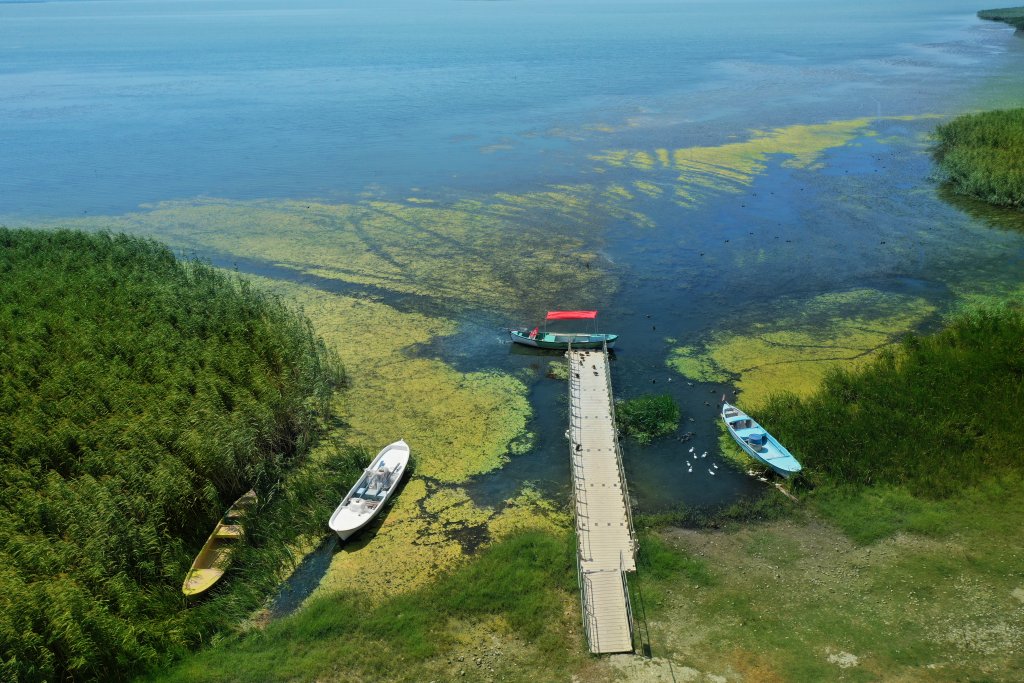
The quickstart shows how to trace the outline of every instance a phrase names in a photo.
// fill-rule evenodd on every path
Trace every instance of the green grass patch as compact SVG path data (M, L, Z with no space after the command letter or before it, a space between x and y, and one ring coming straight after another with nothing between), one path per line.
M456 647L466 632L484 623L500 632L493 635L526 643L543 662L539 680L565 679L583 661L578 632L578 611L566 608L576 591L575 549L569 536L556 537L542 532L525 532L489 547L464 565L422 589L373 605L347 593L316 598L291 617L271 623L265 630L229 639L188 659L179 666L154 678L160 681L263 681L311 679L418 681L444 678L453 673L438 659ZM537 661L517 661L511 652L506 662L495 664L506 674L522 681L524 670L537 671Z
M981 19L1004 22L1014 27L1019 30L1024 30L1024 7L1009 8L986 10L978 11L977 16Z
M640 534L638 556L641 567L641 573L645 578L656 582L684 580L695 585L704 586L714 585L715 581L705 562L680 552L669 544L660 536L650 533Z
M327 351L306 320L279 301L199 262L179 262L167 248L151 241L120 235L0 230L0 507L0 678L7 680L119 679L163 663L237 620L274 584L287 541L310 527L305 514L325 510L327 485L346 472L358 472L361 455L327 448L320 465L294 469L318 440L330 415L330 399L345 377L337 357ZM230 578L197 608L189 610L179 588L192 559L229 503L253 486L263 501Z
M930 536L943 536L951 531L951 507L943 501L929 500L914 496L904 488L880 485L866 488L818 492L816 496L817 508L849 537L856 542L864 544L874 542L900 531L904 531Z
M619 429L625 434L634 438L643 445L648 444L656 438L670 434L677 429L681 415L679 406L670 395L650 395L616 402L615 411Z
M938 164L940 176L954 192L998 205L1024 209L1024 108L964 115L937 127L934 133L935 143L933 155Z
M637 519L660 543L641 538L641 557L650 556L650 569L641 561L635 600L644 606L642 636L654 654L706 672L734 671L745 680L1018 680L1021 669L1020 634L1024 632L1024 573L1020 569L1024 551L1024 470L1016 443L1024 395L1024 322L1019 302L977 309L950 320L945 330L927 337L911 337L856 372L833 372L810 398L774 397L757 416L805 463L805 477L795 484L801 505L774 493L721 511L686 509ZM692 563L697 560L709 575L704 583L694 580ZM665 526L687 526L701 531L669 529Z
M1020 471L1021 461L1014 444L1019 438L1019 421L1015 418L1024 411L1024 310L1018 302L1002 306L979 309L955 317L943 331L927 337L910 336L858 372L834 371L827 376L818 392L804 400L790 395L772 398L757 417L804 463L806 484L841 488L879 485L902 488L917 498L942 499L997 475ZM896 510L904 503L900 497L884 492Z
M714 529L755 522L765 522L798 515L799 505L774 489L769 489L762 495L752 498L746 498L724 507L703 507L683 504L675 508L655 513L642 514L635 517L637 527L641 529L658 529L670 526L693 529Z

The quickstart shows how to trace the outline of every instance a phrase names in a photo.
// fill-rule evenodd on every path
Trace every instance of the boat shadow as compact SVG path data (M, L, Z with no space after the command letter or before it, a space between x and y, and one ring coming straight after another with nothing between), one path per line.
M336 534L331 533L310 553L304 557L289 577L284 581L273 599L269 609L271 620L287 616L299 608L318 586L328 571L339 541Z
M290 615L299 608L320 584L327 573L336 554L342 552L354 552L362 549L373 539L377 531L390 514L396 500L401 494L411 476L404 476L388 503L369 524L346 541L342 541L333 531L321 541L316 548L302 559L288 578L282 583L269 608L271 619L276 619Z
M332 537L338 541L332 554L343 552L355 552L362 549L371 542L380 528L390 515L397 501L409 481L414 477L414 465L410 465L410 470L407 475L402 477L398 486L389 498L383 509L365 526L348 539L343 541L336 535L332 533Z

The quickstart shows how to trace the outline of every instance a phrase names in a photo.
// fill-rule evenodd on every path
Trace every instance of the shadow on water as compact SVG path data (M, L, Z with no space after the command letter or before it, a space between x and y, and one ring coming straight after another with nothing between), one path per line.
M981 200L956 194L946 184L938 188L938 196L944 201L975 219L993 228L1001 230L1024 233L1024 210L992 205Z
M400 496L406 485L412 479L415 469L414 461L398 486L382 510L364 527L344 542L333 532L321 541L317 548L306 555L291 574L282 584L270 607L270 618L275 619L287 616L297 610L319 585L329 569L334 556L338 552L359 550L367 545L390 514L396 498Z
M314 551L306 555L291 575L281 586L270 607L270 614L272 619L288 616L298 608L319 584L329 569L333 555L339 543L338 537L333 533L321 542Z

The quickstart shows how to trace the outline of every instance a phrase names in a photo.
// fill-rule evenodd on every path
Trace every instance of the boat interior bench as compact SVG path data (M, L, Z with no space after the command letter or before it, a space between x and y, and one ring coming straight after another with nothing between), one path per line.
M241 538L243 535L243 526L232 524L226 524L219 527L216 533L216 538Z

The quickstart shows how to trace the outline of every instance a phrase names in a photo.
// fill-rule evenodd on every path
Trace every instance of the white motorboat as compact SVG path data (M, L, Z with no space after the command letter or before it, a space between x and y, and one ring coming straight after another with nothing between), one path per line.
M397 487L406 469L410 456L410 448L404 440L400 440L387 446L379 452L331 516L329 526L344 541L370 522L383 507Z

